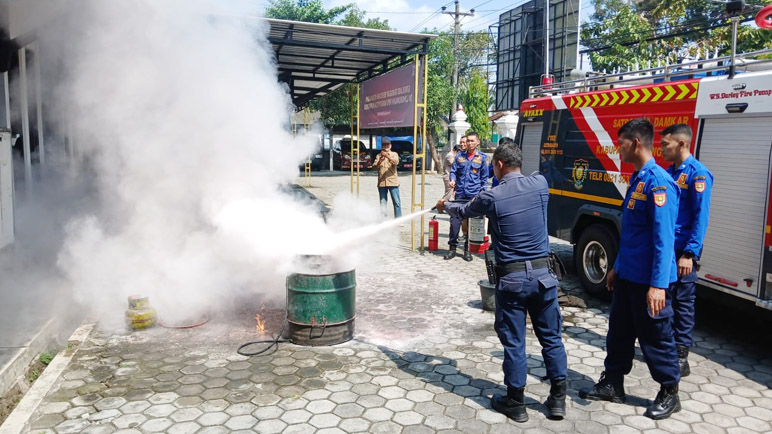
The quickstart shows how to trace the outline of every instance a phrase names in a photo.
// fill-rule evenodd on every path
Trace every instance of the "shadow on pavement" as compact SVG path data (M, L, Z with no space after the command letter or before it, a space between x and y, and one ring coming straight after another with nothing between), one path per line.
M377 348L391 360L400 370L426 382L466 399L468 398L484 408L491 409L490 400L495 393L506 394L506 387L502 384L498 384L486 379L475 378L460 371L457 361L448 357L436 356L410 351L402 353L378 344ZM569 384L593 385L594 380L580 373L569 369L568 374ZM526 406L541 413L547 417L549 413L543 403L533 398L528 390L529 385L526 389ZM569 386L568 395L577 405L588 406L590 402L578 397L578 386L575 391ZM628 404L636 406L647 406L649 401L628 395ZM529 372L535 364L543 367L543 359L538 356L528 355ZM494 351L490 354L496 358L503 359L503 351ZM535 376L542 382L547 380L543 377ZM545 386L549 391L549 382ZM529 375L534 376L530 371Z

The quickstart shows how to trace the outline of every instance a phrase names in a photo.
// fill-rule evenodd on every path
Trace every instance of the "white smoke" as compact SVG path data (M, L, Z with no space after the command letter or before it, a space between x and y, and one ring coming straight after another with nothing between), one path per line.
M294 137L287 127L293 108L285 88L278 83L271 48L265 37L267 24L255 19L251 7L221 15L217 0L95 0L72 2L69 15L40 39L45 53L56 58L61 77L57 106L64 115L57 122L72 132L80 155L90 155L88 165L94 170L101 208L71 220L65 229L67 236L58 259L59 268L73 284L76 299L108 317L119 318L130 294L147 294L161 316L173 321L196 316L236 294L260 292L283 296L285 277L296 253L321 253L335 236L311 205L291 198L277 187L298 177L298 164L318 145L314 134Z

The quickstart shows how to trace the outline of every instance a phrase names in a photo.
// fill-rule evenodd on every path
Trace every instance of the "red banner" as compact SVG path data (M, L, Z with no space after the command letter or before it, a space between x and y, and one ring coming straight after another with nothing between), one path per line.
M415 64L410 64L362 83L360 93L360 129L403 127L413 126L415 121L415 103L414 98L415 76Z

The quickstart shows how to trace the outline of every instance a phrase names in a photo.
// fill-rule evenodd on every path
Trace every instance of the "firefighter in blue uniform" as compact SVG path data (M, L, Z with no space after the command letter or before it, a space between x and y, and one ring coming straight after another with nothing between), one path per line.
M580 389L580 398L618 402L624 401L624 376L632 370L636 337L639 342L643 355L653 379L660 384L660 391L644 415L653 419L663 419L680 410L678 387L680 379L679 368L672 328L673 309L668 287L677 280L674 250L676 220L679 196L678 188L670 175L656 164L652 156L654 129L648 120L641 118L630 121L618 130L620 159L624 162L633 164L634 170L623 205L622 227L619 252L613 268L608 272L607 287L613 294L606 345L605 371L593 387Z
M681 377L689 376L690 372L688 361L689 350L693 343L693 331L695 320L695 305L697 273L693 262L700 257L708 224L713 175L705 166L691 155L690 146L692 139L692 130L687 124L675 124L662 131L661 146L664 160L674 163L667 170L681 191L675 235L675 253L678 269L678 281L674 283L670 289L674 313L673 322L674 336L678 355Z
M550 395L545 403L551 418L562 419L565 415L567 359L561 336L562 320L557 299L557 280L548 257L550 252L547 230L547 207L549 196L547 183L543 175L523 176L520 172L522 153L515 143L498 146L493 155L493 169L500 183L496 188L479 193L472 201L465 203L447 203L440 199L436 208L460 219L486 215L492 228L493 248L497 265L496 307L494 327L504 348L504 381L507 387L507 396L495 395L491 400L493 408L518 422L528 421L524 400L527 370L525 347L526 313L530 315L534 331L542 347L542 354L551 383Z
M451 167L449 184L455 189L455 200L460 201L467 201L475 197L480 191L484 191L487 187L489 166L487 155L476 150L480 143L478 134L470 131L467 135L467 150L458 153ZM458 237L461 227L462 219L451 215L449 239L449 250L444 259L448 260L455 257L458 244ZM468 249L468 237L464 245L463 260L472 261L472 256Z

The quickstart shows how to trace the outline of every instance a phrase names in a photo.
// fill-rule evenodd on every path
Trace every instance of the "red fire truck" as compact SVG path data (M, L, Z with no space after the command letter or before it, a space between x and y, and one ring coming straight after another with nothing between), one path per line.
M772 310L772 204L770 200L772 154L772 49L738 56L735 68L729 68L729 58L719 58L629 73L599 76L530 88L530 97L520 105L520 121L516 141L523 149L523 173L540 170L551 184L548 223L550 235L573 242L576 269L585 288L591 293L605 291L606 272L613 265L618 251L622 203L633 167L620 161L616 130L632 118L647 117L655 126L654 153L657 162L666 168L659 145L661 130L679 122L690 125L695 133L691 152L710 169L715 176L709 224L698 272L701 285L751 300L762 307Z

